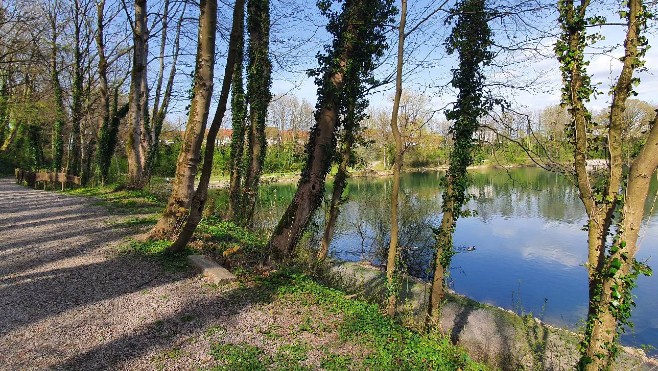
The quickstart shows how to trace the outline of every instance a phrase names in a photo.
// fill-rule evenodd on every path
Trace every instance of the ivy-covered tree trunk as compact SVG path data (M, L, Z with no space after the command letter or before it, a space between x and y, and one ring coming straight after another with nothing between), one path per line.
M237 56L240 48L239 44L243 37L244 0L236 0L234 7L232 27L229 42L229 48L218 105L216 112L208 132L200 180L191 202L189 215L181 232L176 240L169 249L172 251L181 251L191 239L193 234L202 218L202 212L208 197L207 191L212 169L217 134L219 130L226 110L231 82L231 77L234 73Z
M269 31L270 27L269 0L249 0L247 4L247 30L249 35L248 50L247 83L247 101L249 105L249 123L246 161L248 166L244 178L242 216L245 224L250 224L253 217L257 196L258 188L266 151L266 141L265 130L268 106L271 99L271 63L269 57Z
M443 193L442 216L441 223L436 232L436 238L434 264L434 268L430 292L428 308L428 324L430 328L440 323L440 308L445 298L446 291L445 282L453 253L453 236L459 211L455 206L455 190L453 186L454 181L450 175L447 175L444 182L445 188ZM465 177L467 171L463 171Z
M2 153L8 145L5 145L5 142L13 141L13 138L11 138L12 132L10 125L9 108L9 101L10 97L7 77L3 73L0 77L0 153Z
M12 109L9 103L10 96L8 83L5 79L3 87L0 91L0 114L3 117L0 117L0 124L3 125L2 129L4 137L0 143L0 154L1 154L9 150L12 145L20 138L19 132L23 132L24 128L24 123L19 120L12 120ZM29 73L25 75L23 90L23 98L27 100L30 95L32 90L32 84Z
M632 162L628 176L623 173L622 142L623 115L628 97L633 91L633 84L640 82L632 76L634 71L645 64L643 58L648 47L648 40L643 34L651 16L642 0L628 0L627 9L619 13L626 24L626 31L622 69L612 90L612 100L607 124L608 138L607 142L609 157L607 172L596 175L588 173L586 163L591 138L589 133L593 126L591 114L585 105L594 93L585 58L585 50L591 39L587 34L587 25L603 21L588 17L589 2L582 2L577 6L573 0L560 0L558 4L562 33L556 45L556 53L561 66L563 82L563 103L568 106L571 119L569 127L574 148L574 163L576 183L588 217L588 257L589 305L584 337L581 343L581 358L577 368L585 370L610 369L618 353L618 337L629 323L633 302L632 293L638 274L651 274L650 269L635 259L637 248L637 238L644 210L650 178L658 166L658 130L655 117L646 142L637 158ZM611 244L607 243L609 235L613 236ZM604 187L595 187L601 181Z
M213 86L215 55L215 45L217 14L217 0L202 0L200 4L200 11L198 31L198 42L193 87L193 96L181 150L178 157L172 190L166 209L156 225L149 234L151 238L168 238L177 234L185 221L190 211L190 204L194 191L195 178L200 161L200 154L208 118Z
M336 143L336 131L340 125L340 114L344 106L343 96L345 84L351 84L349 91L358 96L352 98L355 102L364 95L364 82L371 78L375 62L382 54L386 47L383 29L395 12L389 0L355 0L343 3L340 13L333 11L329 3L319 2L322 13L329 17L328 31L333 34L332 46L326 48L328 54L319 56L320 68L315 72L318 89L318 97L315 116L316 121L310 133L310 137L306 147L307 157L295 195L274 231L269 243L274 253L280 258L289 258L314 213L320 204L324 195L326 175L331 165Z
M74 9L73 13L74 41L74 50L72 91L71 122L71 146L69 156L69 172L75 175L80 175L82 170L81 165L82 154L81 129L82 111L83 87L81 41L81 12L79 0L73 0ZM89 177L85 176L85 181Z
M407 0L401 0L400 22L398 28L398 42L396 76L396 86L390 124L395 144L395 159L393 171L393 182L391 192L391 226L389 247L387 255L387 263L386 267L387 277L387 313L390 318L395 315L397 304L397 291L395 283L395 272L398 255L398 247L399 227L398 214L401 170L403 163L404 147L401 134L398 125L398 117L400 102L402 91L402 80L404 49L407 6Z
M31 168L36 171L42 168L44 164L44 158L43 153L41 133L42 129L39 125L28 123L25 127L27 131L27 140L29 144L30 162Z
M454 143L450 156L449 168L444 180L445 189L442 198L442 221L437 231L434 265L434 275L431 287L428 311L428 325L438 325L440 317L440 306L445 296L445 279L454 252L453 245L453 235L456 223L466 199L466 191L469 183L467 169L472 163L472 154L474 147L474 134L479 126L478 120L488 108L483 98L483 90L485 78L481 69L492 61L493 55L489 50L492 43L492 33L487 22L491 15L486 7L485 0L462 0L456 4L450 19L456 17L456 23L446 43L448 54L458 52L459 66L453 70L452 86L460 91L454 107L446 113L446 118L453 122L450 131Z
M98 52L98 67L99 87L100 125L97 156L97 163L100 170L101 183L105 184L108 180L111 158L114 151L114 143L116 143L116 139L112 140L112 134L110 110L110 96L107 73L108 65L105 49L105 35L104 31L105 23L104 19L105 5L105 0L100 0L96 5L97 16L96 25L97 29L95 39Z
M51 80L55 102L55 121L53 126L52 139L52 170L56 172L61 171L63 164L64 144L63 129L66 120L66 116L63 97L63 93L59 76L58 51L58 32L59 27L57 23L57 15L55 11L50 16L50 21L52 34L51 67Z
M135 0L134 7L134 21L132 25L133 37L133 53L129 101L129 115L130 129L126 146L128 163L128 185L132 188L142 189L146 183L145 172L148 144L147 126L148 120L148 94L147 75L148 41L147 14L147 0Z
M356 102L351 102L346 104L347 110L344 120L342 140L340 146L340 152L338 169L333 182L333 187L329 211L326 220L323 235L317 257L318 262L322 262L327 258L331 241L333 237L338 216L340 212L340 207L344 200L342 196L347 185L347 180L349 176L348 167L353 160L352 149L356 141L356 132L360 126L356 116Z
M98 71L99 83L100 127L98 141L96 160L100 173L101 181L104 185L108 180L111 161L118 140L119 126L121 120L127 115L129 108L129 104L125 104L119 107L118 100L119 92L117 86L113 90L113 95L110 91L107 74L108 64L105 48L105 20L104 16L105 10L105 1L101 0L96 4L97 10L96 34L95 38L98 56Z
M244 36L241 31L239 38L236 43L236 52L231 89L231 107L232 127L231 146L229 158L230 169L229 200L228 218L241 225L243 219L242 202L242 185L244 169L243 158L245 142L246 116L246 103L243 84ZM234 20L239 22L240 29L244 29L244 12L241 18Z

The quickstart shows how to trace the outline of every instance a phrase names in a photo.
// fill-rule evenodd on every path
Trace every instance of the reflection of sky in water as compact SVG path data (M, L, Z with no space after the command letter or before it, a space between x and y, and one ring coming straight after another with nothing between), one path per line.
M453 266L461 266L461 271L453 271L455 290L482 301L516 310L522 310L543 316L556 325L574 325L586 312L586 301L578 300L587 296L587 282L586 271L580 265L586 261L586 251L573 247L587 243L580 228L573 225L552 222L547 224L543 219L535 217L525 218L495 217L486 222L473 218L459 220L455 236L455 245L476 245L477 251L458 254L454 259ZM543 309L544 299L548 300Z
M575 328L587 314L587 276L583 264L586 260L586 232L581 230L584 219L574 223L547 222L539 217L522 218L506 217L495 217L486 222L476 217L459 220L455 236L455 245L476 245L477 251L455 255L453 269L454 289L477 300L519 311L521 309L542 316L548 323ZM623 336L624 343L640 346L647 343L658 347L658 280L655 275L651 277L640 277L634 293L637 306L634 310L632 319L636 327ZM643 245L637 257L642 261L658 255L658 222L654 219L645 230ZM656 269L655 258L648 261Z
M538 169L515 169L507 173L503 171L483 171L473 173L474 184L468 191L475 196L467 206L478 213L474 217L459 219L455 235L455 246L476 246L476 251L458 253L454 258L451 273L455 290L479 301L540 316L550 323L574 328L585 318L587 310L587 275L583 265L587 258L586 235L582 228L586 221L582 205L574 188L561 177ZM354 192L340 217L342 226L332 245L338 257L350 260L357 260L364 256L361 245L367 250L376 245L375 236L388 242L388 229L384 228L391 213L386 205L386 181L370 183L362 181L356 188L369 195L376 194L384 203L363 202L358 192ZM634 293L637 297L632 319L637 327L622 338L624 343L634 345L651 344L658 348L658 274L651 277L640 277ZM420 228L438 225L441 196L437 188L436 175L408 174L403 179L403 186L416 202L406 206L415 210L401 225ZM655 259L658 255L658 223L655 212L649 225L643 228L639 260L655 257L648 262L656 268ZM421 234L417 236L401 236L405 244L429 248L433 243L431 236ZM360 235L355 228L359 223L361 230Z

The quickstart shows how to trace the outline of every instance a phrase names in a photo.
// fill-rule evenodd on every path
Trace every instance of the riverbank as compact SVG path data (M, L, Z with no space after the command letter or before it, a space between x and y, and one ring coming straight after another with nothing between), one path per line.
M125 193L111 192L103 196L102 207L93 199L67 197L58 193L38 191L7 184L12 192L2 193L0 209L7 218L0 223L0 251L4 260L0 265L3 295L0 304L2 319L0 346L9 351L0 356L0 365L5 364L7 369L68 367L117 369L212 367L226 365L230 360L214 357L212 348L239 355L250 354L266 367L273 368L285 361L315 369L332 369L327 365L363 365L376 350L371 342L345 341L341 334L347 321L342 305L369 306L370 314L359 315L365 320L354 325L358 331L374 321L388 323L382 315L376 316L377 308L361 301L341 302L341 306L321 307L313 303L332 292L306 281L272 282L263 277L243 275L240 282L226 286L209 285L186 268L172 271L147 256L119 251L125 240L153 222L152 213L159 206L148 197L140 202ZM507 311L454 295L444 309L443 329L476 359L506 369L531 368L569 370L577 358L575 334L538 323L531 317L519 317ZM378 301L383 293L384 272L354 263L347 263L351 268L342 285L363 298ZM422 283L409 279L403 286L400 310L412 329L424 312L426 287ZM658 369L639 353L623 364L630 369ZM104 231L113 240L97 239ZM369 336L383 331L377 324ZM99 339L85 341L95 333ZM22 318L15 318L17 305ZM433 341L428 346L445 346ZM347 299L342 293L335 300ZM135 208L136 203L143 203L143 208Z
M314 369L335 370L352 369L383 370L442 369L485 370L489 368L475 362L462 350L451 345L447 339L413 332L384 317L375 305L347 297L344 293L321 285L302 274L282 271L239 273L239 282L219 286L208 283L183 264L185 257L167 256L158 251L139 249L129 240L152 224L152 199L142 192L103 192L100 199L36 190L13 184L13 180L0 178L0 350L0 370L36 369L181 370L211 369L215 370Z
M574 369L579 357L578 349L579 335L570 331L551 326L530 315L520 316L508 310L486 304L479 303L464 296L451 292L442 310L441 327L443 333L448 334L453 342L467 350L474 359L504 370L530 369L535 370L570 370ZM379 302L385 302L386 275L383 271L367 263L346 262L338 264L333 270L338 276L343 287L358 296ZM423 325L427 306L429 284L406 276L403 280L398 310L408 326L418 327ZM642 350L622 346L622 350L613 369L620 370L658 370L658 359L649 358Z

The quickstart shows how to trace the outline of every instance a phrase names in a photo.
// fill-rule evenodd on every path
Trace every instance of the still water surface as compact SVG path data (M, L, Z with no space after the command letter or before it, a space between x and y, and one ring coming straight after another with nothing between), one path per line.
M583 265L587 258L586 233L582 229L586 222L585 212L575 188L565 177L536 168L519 168L510 170L494 169L472 171L473 184L469 191L473 196L467 207L474 215L458 220L454 241L461 251L453 259L450 282L455 291L480 301L524 313L532 313L555 325L575 329L585 319L587 308L587 275ZM388 244L390 212L389 199L391 178L364 179L357 178L349 180L348 199L340 215L336 235L330 248L337 258L354 261L364 259L379 263ZM402 178L401 239L407 268L416 276L426 278L434 239L430 228L439 224L441 213L440 173L405 173ZM637 306L631 315L636 327L622 337L622 343L635 346L648 345L658 348L658 274L651 277L640 277L635 291ZM294 191L294 186L277 184L262 189L259 223L270 226L277 220ZM658 214L648 201L645 223L640 236L639 260L646 261L656 270L658 253ZM655 195L658 189L655 177L649 194ZM323 222L320 212L316 221L318 231Z

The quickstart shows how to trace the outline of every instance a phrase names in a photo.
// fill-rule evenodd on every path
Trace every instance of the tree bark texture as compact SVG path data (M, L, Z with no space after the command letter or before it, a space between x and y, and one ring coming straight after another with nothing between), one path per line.
M212 167L215 148L216 137L221 125L226 109L231 83L231 77L234 71L240 42L242 39L243 28L241 19L244 19L244 0L236 0L234 7L232 27L229 43L229 47L220 96L216 112L208 132L200 180L191 202L189 215L181 232L175 242L169 249L173 251L181 251L191 239L193 234L202 218L203 209L207 200L207 193ZM216 0L213 0L215 14L213 15L216 19Z
M233 75L232 76L231 99L232 126L233 130L231 138L231 145L229 161L230 165L229 199L228 218L238 224L242 224L244 214L242 210L242 185L244 173L244 168L243 159L245 142L246 118L246 104L243 80L244 50L244 35L241 35L236 44L236 52ZM241 18L237 20L241 29L244 29L244 13Z
M391 127L392 133L395 143L395 161L393 169L393 181L391 195L391 233L386 265L388 294L387 307L387 313L390 318L395 315L397 304L397 293L395 281L395 272L398 255L399 225L398 215L401 169L403 164L404 150L404 146L401 134L398 125L398 118L401 95L402 95L402 79L404 52L405 32L407 5L407 0L401 0L400 21L398 31L398 43L396 73L396 84L395 93L391 118Z
M127 143L128 173L128 181L131 188L142 189L146 182L145 171L148 145L147 141L148 103L147 67L148 50L147 5L146 0L135 0L134 7L134 22L132 26L133 36L133 54L129 102L129 114L130 130Z
M159 68L156 83L156 88L152 112L150 116L150 125L148 125L149 131L146 133L149 145L147 149L147 156L145 166L145 178L147 182L150 178L154 167L158 159L160 146L159 145L162 128L170 104L173 85L177 70L176 65L177 65L180 49L180 37L183 18L185 14L186 4L183 5L183 9L177 22L176 31L173 43L173 54L166 82L166 85L164 82L165 62L164 64L169 24L169 11L170 7L169 0L165 0L164 9L162 20L162 25L159 56Z
M245 174L243 196L242 216L245 224L250 224L254 213L260 179L266 151L266 141L265 130L267 115L267 110L271 97L270 89L271 85L271 63L269 57L269 33L270 29L269 0L249 0L247 4L247 30L249 34L247 77L247 99L249 106L249 122L247 156L248 169Z
M435 255L434 268L429 300L427 322L428 327L436 327L440 322L440 312L441 306L445 298L446 286L445 288L446 270L448 263L445 259L446 255L452 254L453 248L453 233L455 228L456 214L460 210L455 210L454 195L454 190L451 179L448 177L443 197L444 201L442 219L438 230Z
M82 24L80 4L79 0L73 0L74 10L73 24L74 30L74 43L73 78L72 91L71 122L71 146L69 156L70 160L69 171L72 174L77 176L81 174L82 168L82 149L81 132L82 110L83 88L83 80L81 42ZM85 184L89 176L85 176L83 184Z
M59 76L58 51L58 32L57 15L54 9L50 20L52 34L51 69L51 81L53 88L55 103L55 119L52 136L52 167L55 172L62 171L64 148L63 129L66 120L62 88Z
M346 122L341 143L340 162L334 179L329 211L326 220L323 235L317 257L318 262L322 262L327 258L337 219L340 212L340 207L343 202L343 193L347 185L347 180L349 176L348 168L352 158L352 149L356 140L354 131L357 129L358 123L352 122L350 123ZM352 113L347 115L354 117L354 113L355 107L352 105L347 109Z
M376 59L382 56L386 44L382 29L383 25L391 22L394 12L389 1L356 0L343 2L340 15L330 9L327 3L319 2L320 10L330 18L326 29L333 34L333 42L331 46L326 46L326 55L319 55L320 68L315 71L318 88L318 101L316 105L315 120L306 148L307 157L295 195L271 236L269 244L276 258L285 259L292 257L296 245L314 213L319 206L324 195L325 179L331 165L336 148L336 132L340 124L341 115L345 113L346 104L343 99L351 100L360 107L368 105L362 99L364 82L371 75ZM348 89L343 88L349 83Z
M156 225L150 232L150 238L168 238L176 234L182 226L189 213L191 199L194 192L195 178L200 161L200 154L206 128L213 86L217 8L217 0L203 0L200 4L200 12L198 34L198 45L197 49L192 101L181 150L178 157L175 177L172 190L166 209Z
M454 252L453 235L462 208L467 199L467 188L469 183L467 168L473 163L474 138L479 126L479 119L487 110L488 105L485 100L483 90L485 77L481 69L492 61L493 55L489 50L492 43L492 35L488 23L490 16L485 5L485 0L462 0L455 6L456 22L446 44L450 54L457 52L459 59L458 68L454 70L451 85L459 91L454 108L446 112L446 118L453 121L450 130L454 144L450 154L450 163L445 179L445 189L442 196L442 221L436 233L436 244L434 264L434 273L430 293L427 322L430 327L440 324L440 308L445 296L445 281Z
M658 131L655 117L647 142L631 165L628 175L624 183L622 149L622 139L623 115L628 97L632 91L633 73L640 66L644 48L641 44L641 33L646 24L642 0L628 0L627 25L622 69L614 87L608 125L608 168L604 176L605 190L596 190L592 176L587 172L585 163L589 145L587 131L591 126L591 115L584 105L591 95L590 78L586 71L586 63L583 57L586 29L585 23L589 1L575 5L573 0L560 1L560 19L563 31L561 48L556 49L561 63L565 90L564 100L568 105L574 130L575 164L576 183L588 216L588 268L589 295L588 316L581 348L581 357L578 367L585 370L601 370L610 368L618 351L618 337L620 329L630 319L631 291L640 268L635 258L637 247L637 239L647 197L649 180L658 165ZM611 233L614 237L611 245L606 244ZM619 193L625 183L625 191ZM613 223L618 226L612 231Z
M276 228L270 240L270 245L275 249L275 253L282 257L289 257L316 209L319 205L323 196L324 190L325 177L331 165L331 153L329 153L335 144L335 134L337 115L335 103L339 97L335 96L326 98L322 104L316 117L316 122L307 146L308 156L302 178L299 183L294 197ZM343 84L343 77L342 72L335 72L331 77L331 83L339 90Z

